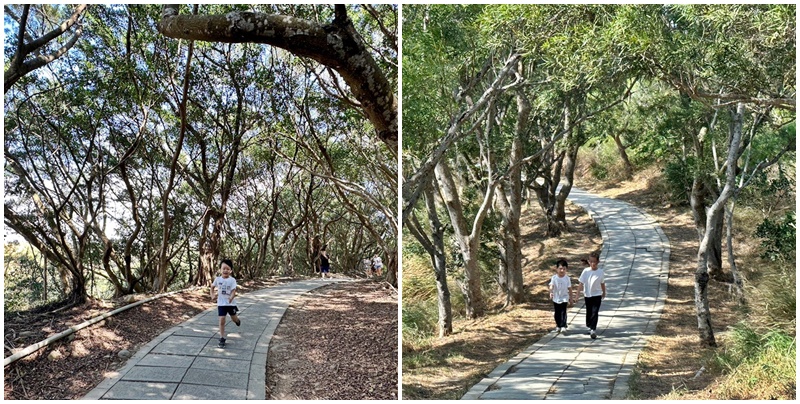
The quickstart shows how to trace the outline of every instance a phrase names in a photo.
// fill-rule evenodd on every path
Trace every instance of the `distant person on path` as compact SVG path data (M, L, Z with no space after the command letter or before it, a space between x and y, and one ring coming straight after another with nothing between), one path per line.
M326 279L326 274L328 279L331 277L329 273L330 269L330 265L329 260L326 249L328 245L324 245L320 251L321 269L321 279Z
M554 306L554 317L556 324L556 333L565 333L567 330L567 312L568 304L573 304L571 280L566 274L568 269L568 262L564 259L559 259L556 263L556 274L552 276L549 284L550 298L553 302Z
M595 339L600 307L602 301L606 296L606 287L604 277L604 270L598 268L599 260L599 252L592 252L588 258L589 267L584 269L579 279L580 286L583 287L586 310L586 325L589 329L589 333L592 339Z
M218 346L221 348L225 346L226 340L225 324L228 313L236 325L240 326L241 322L237 315L238 309L234 302L237 285L235 278L231 276L233 269L232 261L228 259L223 259L220 265L221 275L216 278L211 287L211 299L213 300L215 296L215 289L217 289L217 301L219 320L219 329L220 337Z
M376 254L375 254L372 259L372 263L373 273L379 275L377 276L381 276L382 272L382 268L383 266L381 258Z

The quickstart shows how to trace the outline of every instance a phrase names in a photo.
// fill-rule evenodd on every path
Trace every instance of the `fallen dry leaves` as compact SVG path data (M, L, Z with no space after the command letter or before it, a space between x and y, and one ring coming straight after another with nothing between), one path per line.
M398 296L385 282L363 281L333 284L313 291L299 298L289 307L271 341L267 371L267 399L293 399L312 400L317 399L394 400L398 398L397 385L398 337Z

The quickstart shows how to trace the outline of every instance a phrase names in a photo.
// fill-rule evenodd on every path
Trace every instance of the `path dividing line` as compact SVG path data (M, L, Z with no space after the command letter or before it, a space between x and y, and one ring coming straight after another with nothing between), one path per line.
M226 324L227 339L225 348L218 348L218 316L216 306L175 327L166 331L138 350L122 369L114 373L86 395L82 399L149 399L170 400L185 399L226 400L265 399L265 380L267 357L271 339L286 309L297 297L309 291L341 280L324 281L316 279L293 282L251 292L237 297L242 322L240 327L235 326L229 318Z
M670 245L668 238L654 219L636 207L625 202L601 197L573 187L569 197L572 202L584 208L595 221L603 237L603 248L599 264L605 271L608 294L601 306L596 340L590 339L585 324L585 309L582 298L568 313L569 332L561 335L551 332L513 358L498 367L466 393L462 399L622 399L627 394L629 377L648 336L653 335L665 301L668 280ZM573 264L568 273L575 284L583 268Z

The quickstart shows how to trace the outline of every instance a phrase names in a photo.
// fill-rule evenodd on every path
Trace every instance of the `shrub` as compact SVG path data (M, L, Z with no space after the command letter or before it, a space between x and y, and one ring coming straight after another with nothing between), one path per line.
M767 218L756 228L756 236L763 239L761 245L764 250L761 257L774 261L779 261L785 263L791 262L795 256L796 234L796 218L794 212L787 212L782 221L773 221Z
M691 159L685 160L673 160L668 162L663 170L665 180L670 197L673 202L684 204L688 203L690 197L693 180L693 173Z

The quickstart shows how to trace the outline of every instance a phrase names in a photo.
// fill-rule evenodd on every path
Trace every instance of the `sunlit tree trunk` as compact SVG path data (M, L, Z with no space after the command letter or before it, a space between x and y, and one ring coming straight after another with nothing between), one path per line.
M449 214L460 249L460 253L464 262L464 280L462 286L466 299L466 310L468 318L478 318L484 315L485 305L483 296L478 257L480 242L481 229L489 208L497 183L490 179L487 183L487 187L482 204L474 220L471 230L468 228L459 194L447 161L443 159L437 165L435 171L441 194Z

